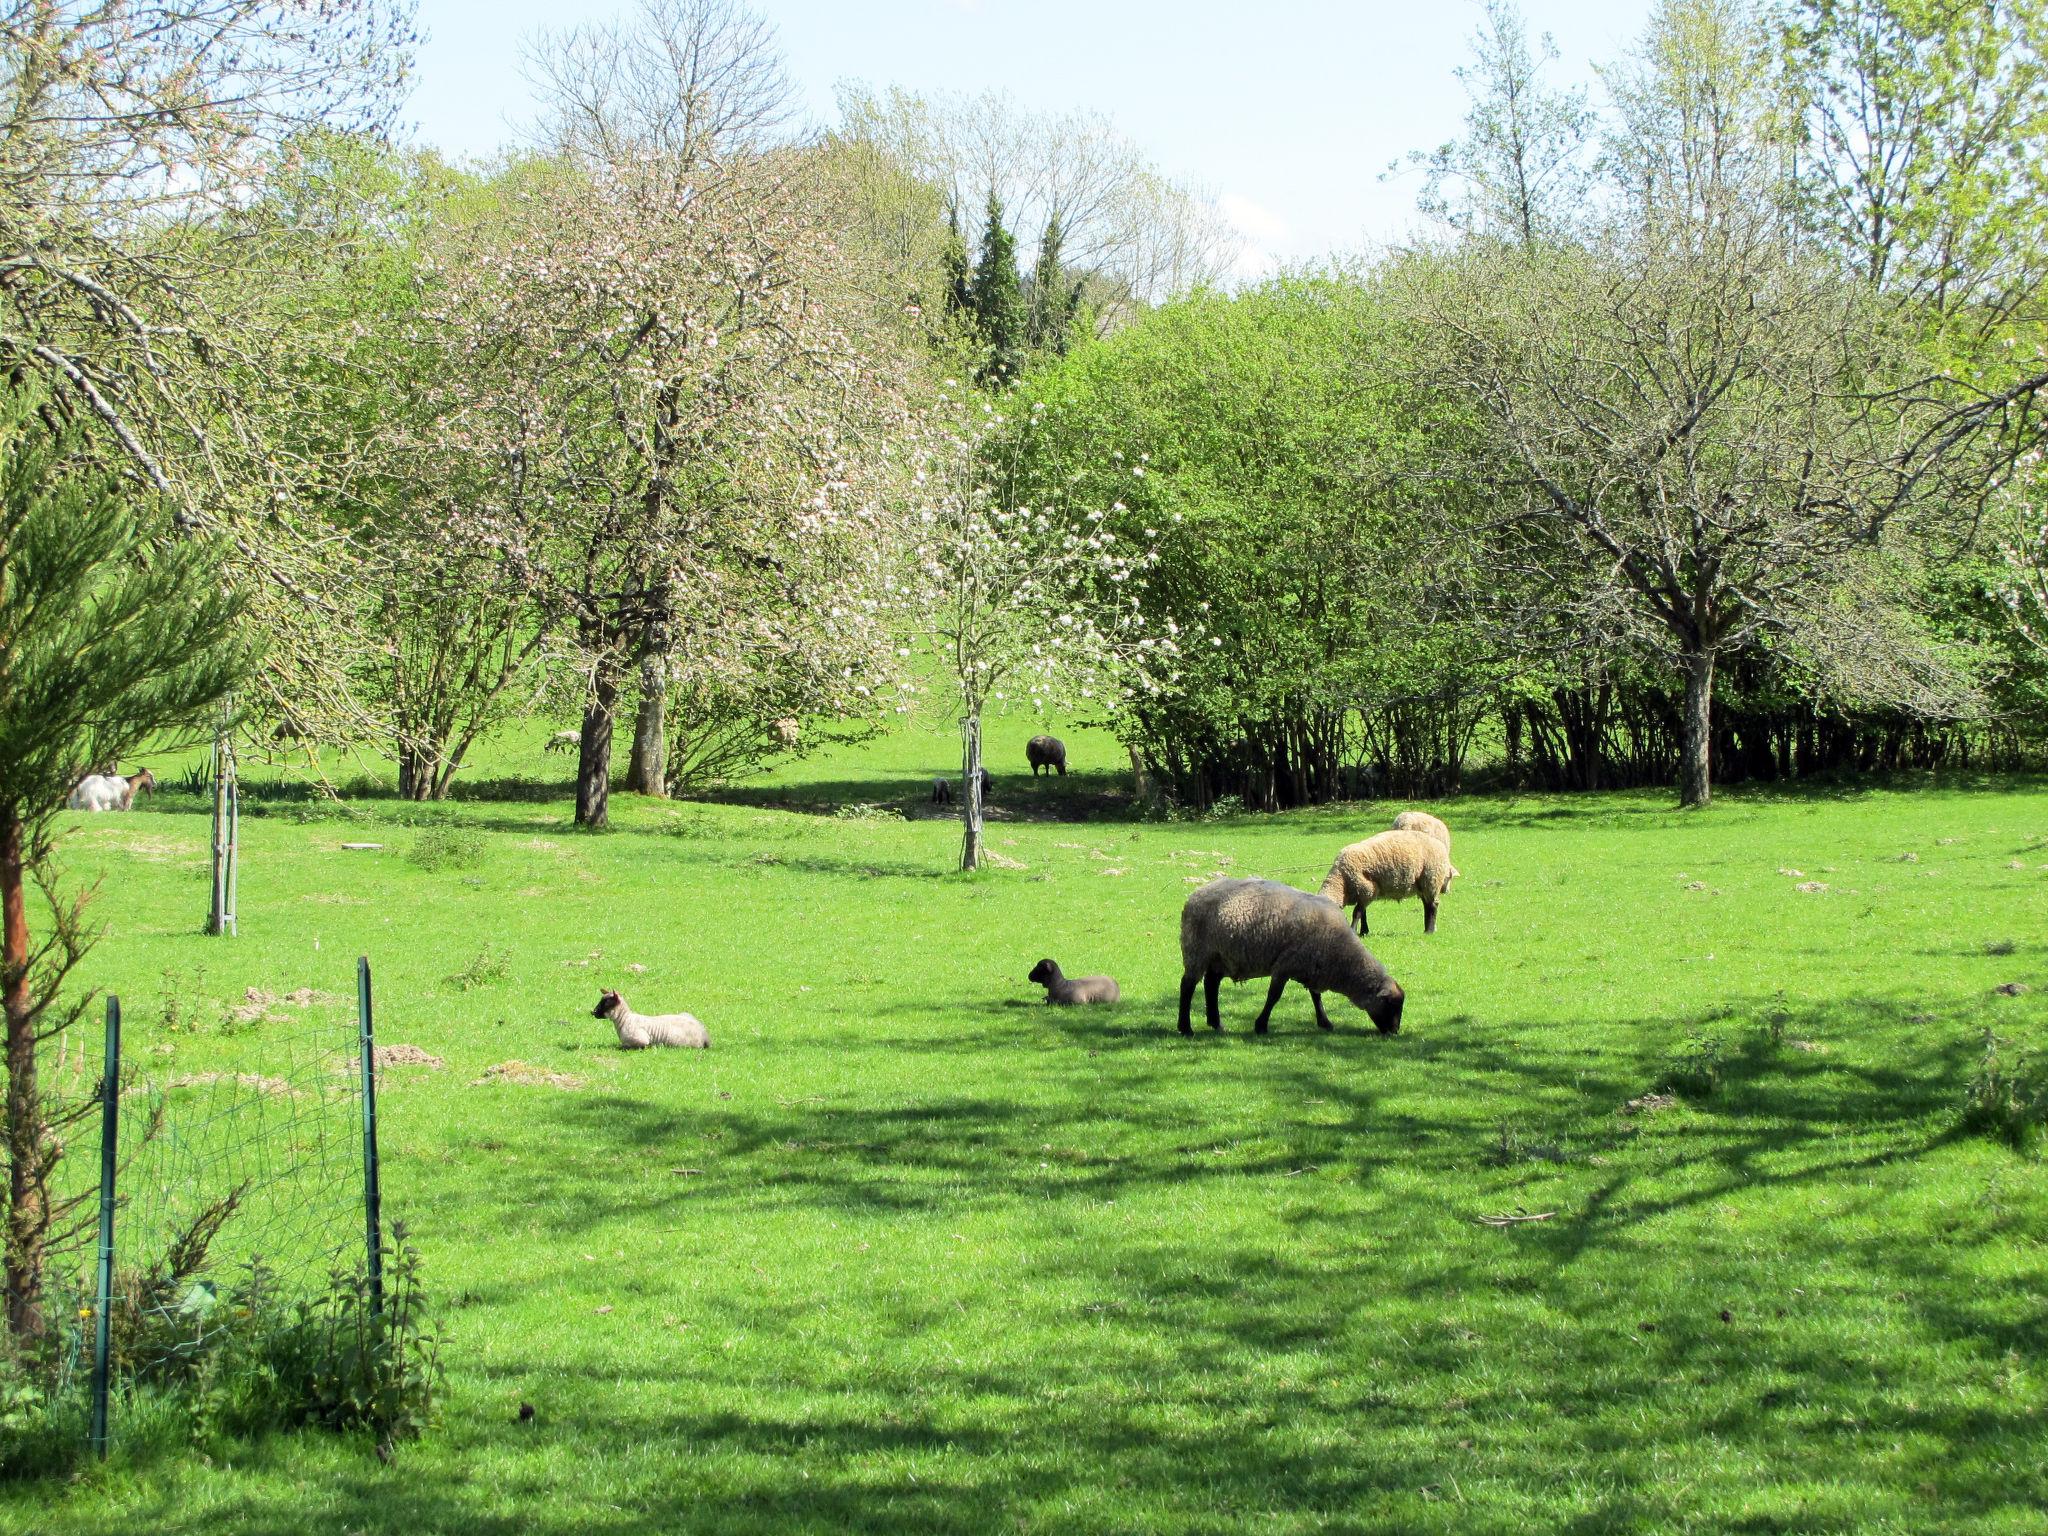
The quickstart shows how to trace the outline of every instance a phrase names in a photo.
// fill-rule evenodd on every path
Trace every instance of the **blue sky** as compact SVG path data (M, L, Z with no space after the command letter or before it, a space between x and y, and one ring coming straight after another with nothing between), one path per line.
M1034 109L1101 109L1166 171L1211 191L1248 238L1247 269L1395 239L1413 224L1414 179L1378 180L1390 160L1454 134L1465 103L1452 71L1465 60L1479 13L1476 0L1264 0L754 0L779 29L793 75L819 124L832 121L835 83L846 78L925 91L1002 89ZM456 155L484 155L516 136L534 110L522 67L522 44L538 28L622 13L613 0L420 0L420 24L428 35L408 116L421 139ZM1532 31L1555 34L1561 80L1591 81L1591 65L1623 52L1646 21L1652 0L1522 0Z

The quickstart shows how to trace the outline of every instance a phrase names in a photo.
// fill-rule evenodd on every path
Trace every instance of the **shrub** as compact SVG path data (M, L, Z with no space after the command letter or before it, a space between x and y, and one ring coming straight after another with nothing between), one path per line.
M834 807L832 814L835 819L862 822L898 821L903 819L902 812L894 807L864 802L842 803Z
M440 1381L439 1338L427 1319L418 1256L402 1223L393 1223L383 1260L384 1292L382 1310L373 1310L366 1268L359 1257L352 1266L331 1271L324 1294L284 1304L265 1265L253 1260L227 1300L233 1320L200 1374L198 1421L201 1430L245 1435L274 1427L370 1431L384 1452L395 1442L416 1439L435 1422Z
M1679 1095L1696 1099L1709 1097L1719 1088L1725 1072L1726 1052L1724 1043L1718 1036L1704 1035L1690 1038L1669 1061L1667 1069L1667 1086Z
M472 868L482 861L486 841L480 832L464 827L449 825L430 825L419 831L408 856L414 865L430 872Z
M509 950L485 948L461 969L445 978L446 983L466 992L476 987L492 985L504 980L508 974L511 955Z
M2014 1051L1990 1030L1985 1031L1983 1056L1964 1093L1961 1120L1963 1130L2004 1140L2022 1153L2038 1147L2048 1129L2048 1080L2041 1077L2036 1063L2024 1051Z
M63 1475L74 1466L84 1448L86 1433L85 1406L81 1393L60 1394L5 1348L0 1348L0 1478Z

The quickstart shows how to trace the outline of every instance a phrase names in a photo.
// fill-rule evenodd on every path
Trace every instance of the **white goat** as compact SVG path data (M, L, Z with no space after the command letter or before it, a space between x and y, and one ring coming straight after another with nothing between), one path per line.
M94 812L131 810L137 790L153 792L155 785L153 774L145 767L134 775L125 777L111 774L87 776L75 786L67 801L68 808Z

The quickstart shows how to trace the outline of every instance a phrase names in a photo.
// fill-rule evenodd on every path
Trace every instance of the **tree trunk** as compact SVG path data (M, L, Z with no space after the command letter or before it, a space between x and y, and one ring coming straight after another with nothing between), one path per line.
M1711 801L1712 694L1716 655L1712 649L1700 649L1684 658L1686 673L1680 761L1680 805L1687 807L1705 807Z
M598 667L581 726L575 823L594 832L608 827L608 805L614 720L620 685L613 659L607 657Z
M398 791L402 800L423 801L438 798L434 756L416 742L401 742L397 748Z
M963 815L964 833L960 868L965 871L977 870L981 857L982 829L981 743L978 714L962 719L964 755Z
M664 654L651 649L641 659L639 671L639 703L626 786L631 791L658 798L667 798L666 759L666 671Z
M46 1228L44 1180L39 1177L43 1131L28 974L29 942L25 911L24 828L15 805L0 806L0 1007L4 1007L6 1067L6 1145L9 1179L4 1268L6 1322L17 1341L41 1334L42 1328L43 1242Z

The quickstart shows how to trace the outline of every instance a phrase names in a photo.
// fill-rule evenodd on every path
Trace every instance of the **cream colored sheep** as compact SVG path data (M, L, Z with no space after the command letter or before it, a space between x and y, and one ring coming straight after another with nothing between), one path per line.
M1410 830L1422 832L1438 839L1448 851L1451 846L1451 834L1446 824L1438 818L1426 812L1404 811L1395 818L1392 825L1393 830Z
M1367 908L1373 901L1396 901L1419 895L1423 903L1426 933L1434 933L1438 901L1457 875L1445 843L1422 831L1391 830L1348 846L1339 852L1318 894L1341 906L1353 905L1355 926L1360 934L1368 933Z
M618 992L606 990L593 1012L594 1017L611 1019L616 1029L621 1047L629 1050L661 1046L709 1048L708 1031L694 1016L684 1013L659 1016L644 1016L633 1012Z

